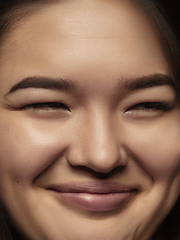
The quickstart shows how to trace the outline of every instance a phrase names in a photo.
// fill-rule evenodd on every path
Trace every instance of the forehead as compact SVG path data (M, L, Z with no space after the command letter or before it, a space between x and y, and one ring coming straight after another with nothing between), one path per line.
M87 1L81 0L75 0L71 1L64 1L54 4L47 4L29 9L30 12L35 13L28 16L30 17L24 18L19 28L15 28L16 37L23 32L28 38L31 33L31 38L36 37L41 35L41 39L45 35L47 38L47 33L57 32L61 33L61 37L71 37L78 36L85 37L116 38L138 37L139 38L151 38L155 35L158 35L156 28L147 14L138 4L130 0L111 0L113 1L101 0L98 1L94 0Z
M105 75L106 73L105 68L109 72L117 74L121 73L125 78L129 74L135 75L142 74L142 75L151 74L151 69L153 69L153 73L163 73L164 66L168 67L161 41L157 31L147 13L136 4L130 1L122 0L104 1L106 0L94 1L75 0L73 1L62 1L61 3L46 5L38 9L35 13L23 20L21 24L10 33L4 46L4 54L0 61L0 69L3 65L2 78L4 73L7 75L14 71L14 78L16 82L16 72L19 78L23 78L33 73L35 75L43 74L47 75L52 74L56 77L59 77L59 72L64 73L70 68L73 74L80 71L88 71L92 73L94 68L94 72L98 73L101 68ZM98 72L95 69L95 64L98 68ZM10 73L6 68L13 70ZM138 70L141 65L142 67L141 71Z

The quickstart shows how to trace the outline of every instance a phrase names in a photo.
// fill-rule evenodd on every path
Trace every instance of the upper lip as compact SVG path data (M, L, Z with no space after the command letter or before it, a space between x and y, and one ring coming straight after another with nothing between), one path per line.
M128 192L134 190L138 190L139 187L134 185L125 185L117 183L105 183L97 182L93 183L85 182L81 182L79 183L75 183L59 184L61 185L56 184L52 184L47 187L46 188L46 189L64 193L80 193L99 194L117 193L124 192Z

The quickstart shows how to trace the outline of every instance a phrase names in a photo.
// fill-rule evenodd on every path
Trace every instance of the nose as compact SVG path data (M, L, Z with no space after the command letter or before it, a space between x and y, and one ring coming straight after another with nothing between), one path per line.
M128 156L125 149L122 144L121 141L120 127L116 127L112 121L112 117L98 111L98 113L90 114L88 118L83 122L79 123L79 125L75 139L70 148L68 156L68 161L70 165L75 166L84 166L93 170L94 171L102 173L108 173L118 166L123 168L127 164Z

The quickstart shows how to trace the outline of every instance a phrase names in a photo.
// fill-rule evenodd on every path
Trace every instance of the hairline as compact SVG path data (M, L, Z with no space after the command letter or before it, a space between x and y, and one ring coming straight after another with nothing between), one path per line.
M40 0L38 1L34 1L28 2L24 1L24 3L21 3L17 5L12 6L9 10L7 9L5 14L2 14L1 19L3 19L4 25L3 22L0 26L0 31L1 29L0 36L0 50L5 44L6 38L11 34L12 34L15 29L21 26L30 16L34 14L41 9L47 7L48 5L52 5L61 1L59 0Z

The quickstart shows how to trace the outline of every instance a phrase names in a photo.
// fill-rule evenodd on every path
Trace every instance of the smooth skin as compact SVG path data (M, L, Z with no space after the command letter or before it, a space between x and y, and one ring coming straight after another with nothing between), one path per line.
M41 7L25 19L8 35L1 52L0 67L0 186L0 201L14 224L27 239L42 240L147 240L170 211L175 203L180 193L180 110L175 90L170 84L129 90L128 85L140 78L154 74L161 74L171 77L171 71L159 36L153 24L145 12L137 4L122 0L117 1L93 0L88 1L78 0L73 0ZM67 183L114 183L137 186L136 191L132 198L121 208L101 213L89 211L57 198L47 187L53 184L65 184ZM50 78L61 83L61 79L73 85L65 89L48 89L31 87L10 90L18 83L29 77L37 77ZM165 102L168 107L147 107L146 102ZM63 107L57 103L64 103ZM48 105L49 101L55 103Z

